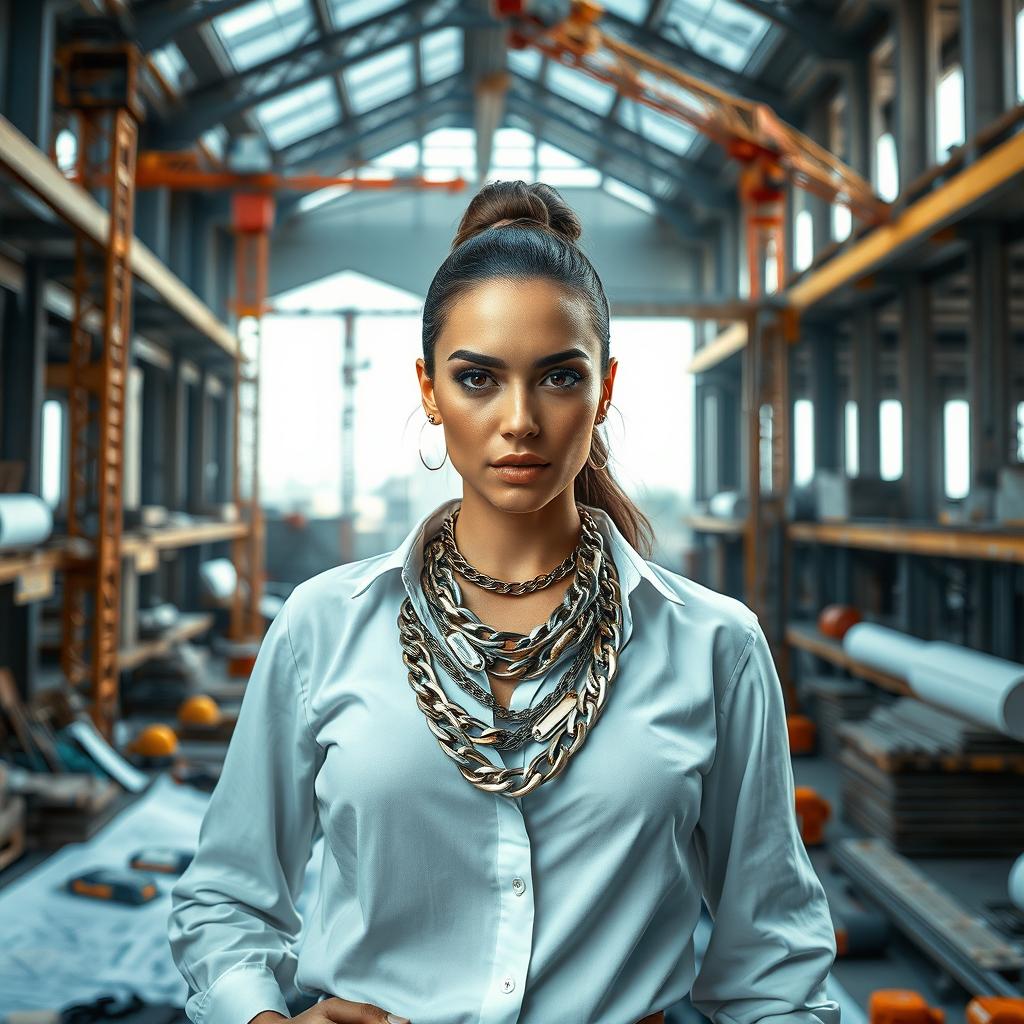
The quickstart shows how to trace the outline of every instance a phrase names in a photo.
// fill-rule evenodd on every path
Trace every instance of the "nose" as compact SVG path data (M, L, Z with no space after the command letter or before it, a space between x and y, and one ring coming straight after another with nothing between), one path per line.
M506 398L501 411L501 429L504 436L526 436L536 433L538 424L535 410L530 397L529 388L525 385L513 385L508 389Z

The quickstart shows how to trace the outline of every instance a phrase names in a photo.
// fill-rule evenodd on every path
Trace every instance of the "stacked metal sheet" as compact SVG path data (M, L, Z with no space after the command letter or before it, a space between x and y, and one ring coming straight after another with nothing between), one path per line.
M839 726L846 721L856 721L865 718L877 703L877 689L862 680L852 680L831 676L820 675L808 678L801 687L813 703L815 720L817 725L818 752L837 759L842 745L838 732Z
M870 833L885 839L900 853L921 856L967 855L990 856L1016 855L1024 845L1024 744L912 698L901 698L889 705L876 707L865 720L839 724L842 814L844 819Z

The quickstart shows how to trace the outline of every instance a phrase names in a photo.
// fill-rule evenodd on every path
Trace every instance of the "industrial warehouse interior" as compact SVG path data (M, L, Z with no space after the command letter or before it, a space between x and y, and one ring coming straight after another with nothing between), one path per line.
M268 1024L272 1020L450 1024L1024 1024L1024 0L0 0L0 1024ZM603 328L584 284L558 290L583 263L600 277L615 384L611 404L564 351L538 371L533 355L577 335L597 354ZM443 358L459 324L471 358L458 395ZM491 273L501 252L556 270ZM541 453L542 469L497 468L501 453ZM649 549L628 528L627 505L650 523ZM560 605L534 592L569 576ZM568 692L570 654L590 675Z

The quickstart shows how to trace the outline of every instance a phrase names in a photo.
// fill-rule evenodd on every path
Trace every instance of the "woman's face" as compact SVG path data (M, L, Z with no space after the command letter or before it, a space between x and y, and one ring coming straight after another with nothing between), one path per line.
M481 283L458 299L435 346L435 378L426 377L423 358L416 360L425 410L443 424L449 458L465 484L495 505L525 512L539 509L572 484L588 458L595 420L609 405L618 361L612 357L607 378L600 378L600 344L588 322L585 301L546 279L504 280ZM528 482L509 482L492 465L507 454L531 452L548 465Z

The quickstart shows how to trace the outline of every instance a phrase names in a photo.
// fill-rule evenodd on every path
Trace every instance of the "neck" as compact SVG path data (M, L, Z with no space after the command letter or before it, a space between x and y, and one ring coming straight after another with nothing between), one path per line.
M550 572L572 552L580 541L581 523L571 486L540 509L528 512L507 511L497 507L474 492L465 489L454 531L457 549L476 570L500 580L519 582Z

